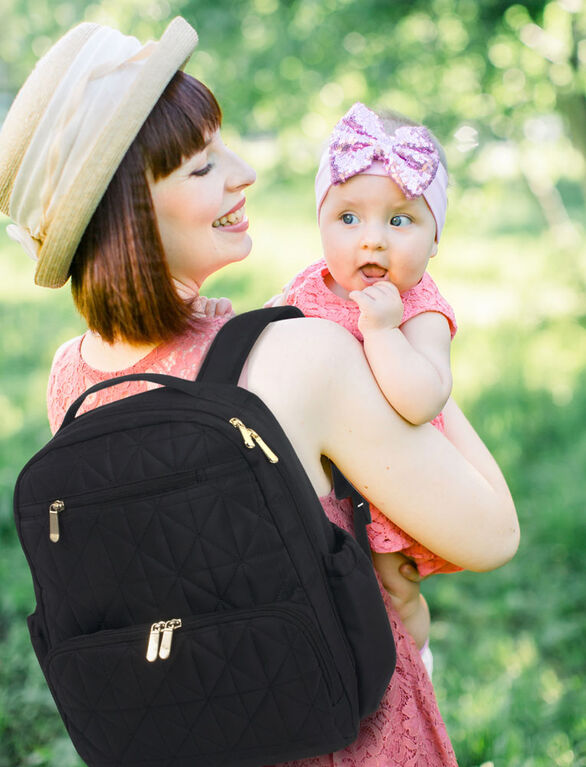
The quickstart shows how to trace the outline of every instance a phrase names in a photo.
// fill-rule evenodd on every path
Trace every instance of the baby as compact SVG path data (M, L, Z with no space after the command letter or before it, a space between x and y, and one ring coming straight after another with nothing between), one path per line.
M457 328L454 313L425 269L430 258L436 255L446 213L448 177L443 149L428 130L395 113L384 120L360 103L355 103L336 125L321 160L315 183L317 210L324 257L297 275L280 295L265 305L293 304L307 315L333 320L347 328L361 343L378 385L393 408L414 425L430 422L443 432L442 409L451 393L450 345ZM391 589L392 577L401 561L393 552L399 552L414 562L421 576L461 569L437 556L409 536L373 506L369 537L375 566L396 603L403 620L419 647L425 650L429 628L429 614L423 596L414 605L399 605L400 597Z

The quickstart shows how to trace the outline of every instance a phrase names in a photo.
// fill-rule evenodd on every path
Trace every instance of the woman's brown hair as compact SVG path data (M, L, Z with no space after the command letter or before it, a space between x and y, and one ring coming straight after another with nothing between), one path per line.
M192 320L191 302L180 299L174 286L163 251L147 179L149 172L155 180L170 174L186 158L202 150L207 139L221 125L221 110L213 94L197 79L178 71L161 96L124 157L84 233L71 266L72 295L77 308L91 329L109 343L116 341L138 344L161 343L184 331Z

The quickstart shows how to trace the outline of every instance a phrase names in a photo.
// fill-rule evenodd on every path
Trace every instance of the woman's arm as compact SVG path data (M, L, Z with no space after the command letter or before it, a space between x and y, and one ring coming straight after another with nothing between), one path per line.
M431 425L413 426L402 419L384 398L372 374L360 343L345 329L329 321L315 318L298 318L272 324L264 330L248 358L248 388L262 398L283 426L315 486L324 482L319 456L330 457L357 489L406 532L443 558L470 570L490 570L503 564L513 556L518 546L519 531L515 509L506 485L488 466L477 447L466 458L459 450L474 442L472 428L447 417L460 438L457 448Z
M395 523L428 548L449 561L471 570L490 570L503 564L513 556L518 546L519 530L515 508L505 481L488 451L454 403L449 401L446 417L448 439L428 424L413 426L402 419L388 405L377 386L359 343L339 327L339 332L332 331L330 361L319 396L324 406L322 452L333 460L362 493Z

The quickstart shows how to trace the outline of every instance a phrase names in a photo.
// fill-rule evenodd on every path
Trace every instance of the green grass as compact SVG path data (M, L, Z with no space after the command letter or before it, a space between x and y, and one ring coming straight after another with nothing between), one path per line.
M584 241L572 251L560 249L553 235L516 226L509 213L506 233L473 238L458 225L447 229L439 258L432 265L431 272L455 307L461 328L454 343L455 395L501 465L510 484L521 520L522 542L515 560L494 573L439 576L423 584L431 607L436 691L461 767L579 767L586 764L586 691L582 682L586 591L582 564L586 538L583 480L586 461L586 354L583 311L584 278L577 256ZM57 345L82 331L83 325L73 310L68 290L53 292L32 287L32 264L0 233L0 295L2 384L0 394L0 544L0 767L79 767L30 646L24 618L33 608L32 582L12 524L11 494L18 471L49 436L45 410L46 377ZM293 191L260 189L249 203L256 246L254 256L210 279L206 294L231 296L237 311L258 307L304 264L319 256L319 239L312 221L312 200Z

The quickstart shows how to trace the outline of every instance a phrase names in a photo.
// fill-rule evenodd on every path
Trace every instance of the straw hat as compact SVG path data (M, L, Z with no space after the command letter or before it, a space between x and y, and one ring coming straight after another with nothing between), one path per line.
M183 18L177 17L170 23L159 41L143 44L108 27L85 22L70 30L41 58L21 89L7 115L0 134L0 210L18 224L8 228L10 236L20 242L31 257L38 259L34 282L42 286L60 287L67 281L73 256L87 226L121 160L173 75L184 66L197 44L197 33Z

